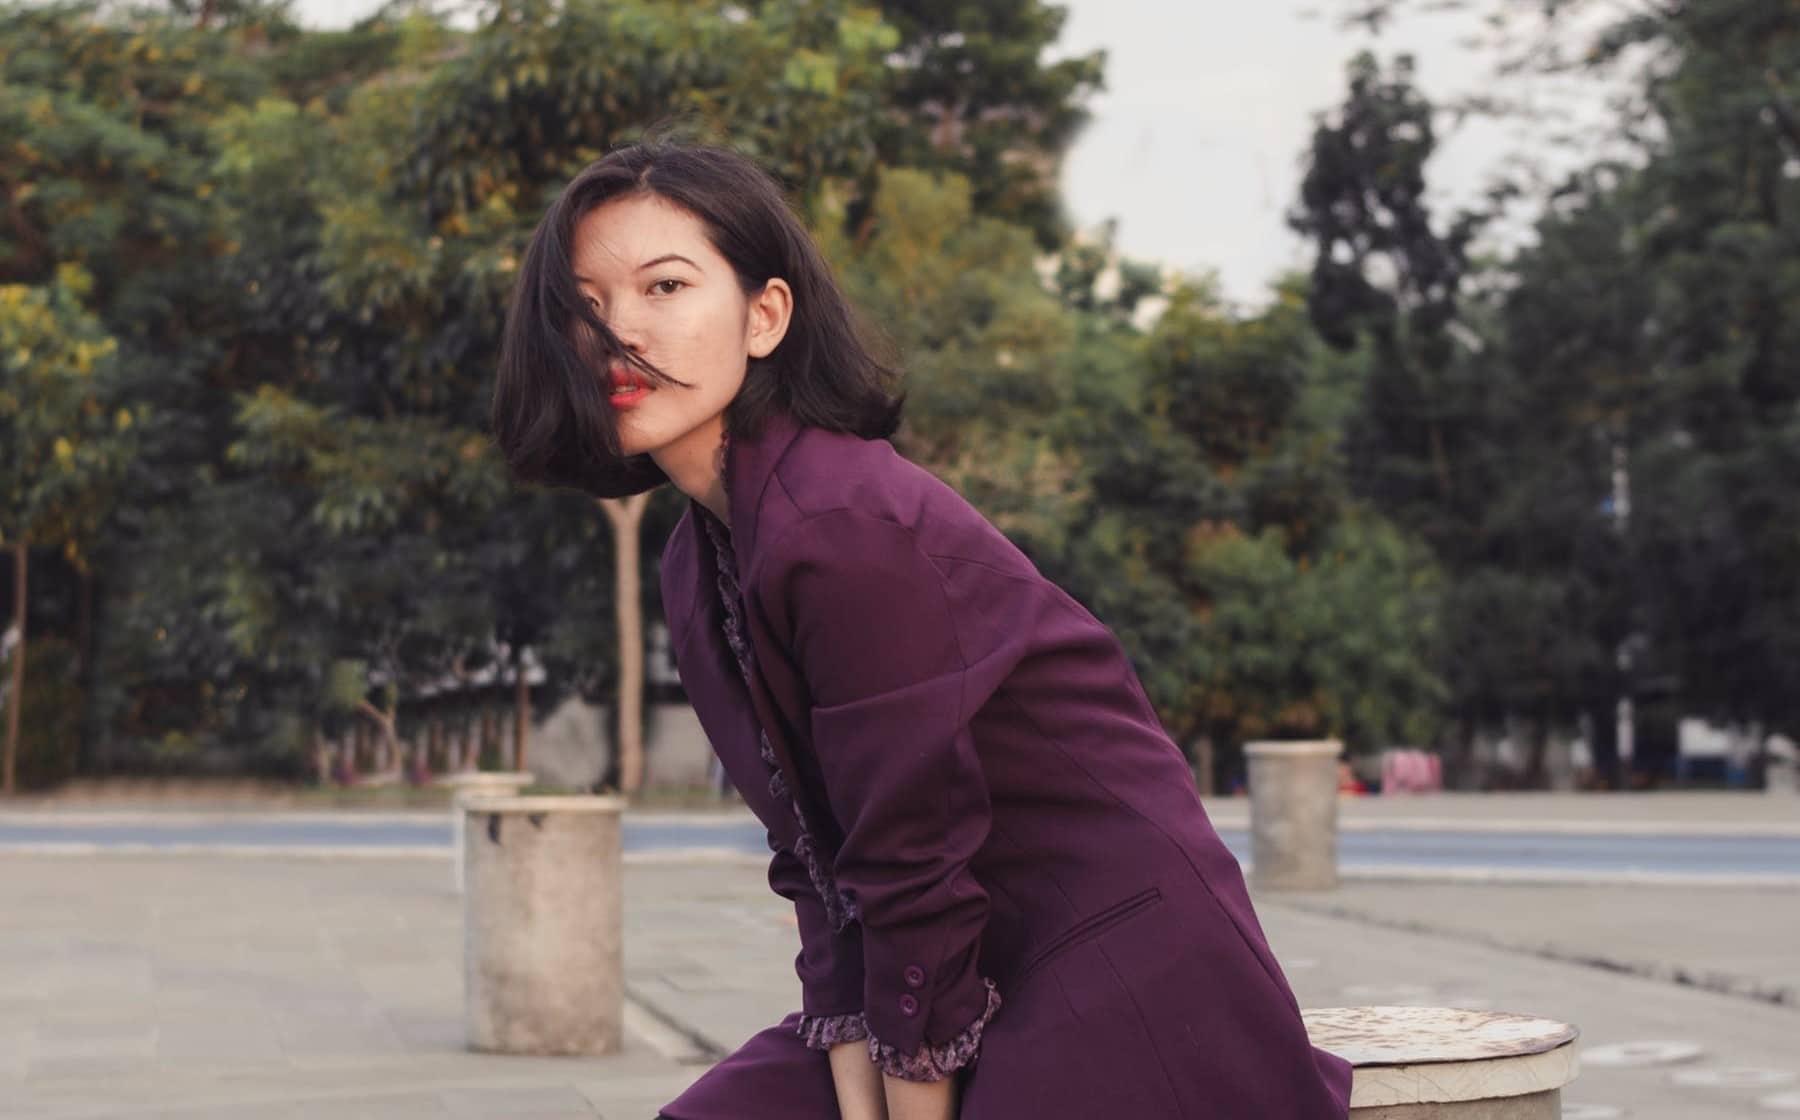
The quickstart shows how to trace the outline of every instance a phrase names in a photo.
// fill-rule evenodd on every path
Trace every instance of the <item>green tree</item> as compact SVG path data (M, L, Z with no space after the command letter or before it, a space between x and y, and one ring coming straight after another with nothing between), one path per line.
M83 601L98 600L94 649L82 642L78 662L89 679L100 739L112 716L129 711L168 711L213 686L208 673L175 672L173 680L154 669L160 650L180 646L192 665L211 665L220 646L208 640L192 601L174 601L161 622L141 629L140 657L117 657L137 618L135 579L160 590L181 584L184 571L204 570L208 541L193 535L198 521L180 514L188 496L205 488L200 466L217 455L230 424L230 378L243 375L230 341L232 300L215 265L225 246L216 228L207 131L214 116L262 89L267 78L250 47L260 41L262 18L239 6L209 29L168 11L61 3L0 8L0 130L9 151L0 179L12 202L0 240L0 281L42 286L71 264L94 278L82 301L118 349L111 361L122 396L145 406L132 430L136 440L115 514L79 571ZM143 545L160 524L182 553L175 564Z
M1626 470L1637 442L1660 425L1654 354L1654 279L1635 249L1648 200L1630 169L1601 165L1571 179L1552 211L1538 223L1536 244L1508 262L1513 281L1494 315L1494 366L1509 392L1499 405L1506 415L1494 441L1512 452L1497 458L1486 533L1495 565L1476 573L1456 599L1471 637L1460 645L1457 675L1463 695L1475 697L1490 719L1506 711L1539 712L1572 693L1572 708L1586 713L1597 770L1608 788L1620 787L1616 703L1636 687L1619 654L1638 642L1645 621L1636 550L1626 529Z
M1545 8L1539 21L1495 23L1519 73L1607 73L1631 94L1604 128L1634 149L1629 160L1596 163L1571 176L1546 202L1535 243L1509 260L1482 312L1492 357L1467 364L1501 383L1490 432L1466 445L1506 469L1474 540L1496 563L1459 573L1453 608L1486 627L1487 641L1461 640L1459 695L1549 718L1587 712L1601 769L1613 783L1612 704L1617 697L1770 727L1794 726L1795 550L1787 525L1797 511L1787 479L1794 471L1793 405L1800 387L1782 354L1792 344L1794 161L1800 154L1800 124L1790 80L1800 28L1788 7L1736 0L1636 6L1614 13L1578 0ZM1356 7L1376 24L1414 5L1377 2ZM1601 15L1597 32L1576 32L1576 16Z
M1043 249L1059 249L1067 236L1056 185L1063 154L1088 117L1086 101L1103 86L1104 51L1047 61L1067 19L1067 8L1037 0L880 0L879 9L898 34L884 100L895 111L883 116L877 145L885 165L955 172L970 182L975 210L1030 229Z
M0 443L10 452L0 473L0 541L10 550L13 567L13 625L15 634L0 793L13 794L26 676L28 567L31 549L56 549L71 563L84 565L110 509L135 441L133 408L120 398L113 363L118 346L82 301L91 289L91 278L78 266L64 265L49 286L0 285Z
M299 60L285 68L292 86L220 116L212 131L231 277L263 375L233 425L239 436L222 474L268 509L285 511L244 544L246 581L280 596L269 622L308 620L282 633L308 636L312 669L291 683L295 705L315 704L323 665L361 663L384 694L360 709L392 738L401 712L455 664L471 670L504 650L522 763L529 720L528 658L553 674L544 694L597 688L596 670L617 675L623 787L635 793L641 660L639 519L663 523L640 503L601 510L580 496L509 493L482 430L501 324L525 240L542 207L569 177L610 145L673 117L690 133L733 140L797 183L860 175L871 153L855 141L879 107L880 58L894 36L872 13L833 2L774 7L748 20L730 4L498 4L486 9L476 30L463 34L417 14L390 29L366 28L364 57L381 57L382 69L331 98L294 99L317 84ZM619 642L611 651L570 632L566 620L617 612ZM583 565L612 563L618 584L585 578ZM609 542L580 529L583 518L615 530Z
M1434 107L1414 85L1412 62L1403 56L1388 74L1366 53L1351 63L1345 105L1316 129L1300 199L1289 221L1316 245L1309 306L1314 326L1326 341L1361 367L1360 403L1347 425L1345 450L1351 491L1426 543L1447 574L1442 637L1461 754L1478 724L1518 713L1530 721L1532 746L1527 780L1540 781L1550 729L1597 705L1594 688L1607 682L1608 640L1617 640L1617 610L1592 607L1593 575L1572 564L1573 533L1599 523L1608 475L1586 469L1607 459L1588 418L1566 408L1551 417L1533 392L1567 382L1532 356L1506 350L1499 285L1472 286L1468 247L1483 218L1466 212L1440 232L1427 199L1426 166L1435 149ZM1592 561L1609 562L1605 550L1589 550Z
M1660 135L1644 168L1633 255L1658 281L1651 304L1652 424L1633 439L1630 462L1631 532L1641 567L1651 669L1672 669L1675 689L1687 711L1794 732L1800 721L1800 545L1790 527L1800 515L1800 498L1792 484L1800 458L1800 374L1790 356L1800 337L1794 310L1800 306L1800 182L1792 174L1800 155L1800 117L1792 75L1800 71L1800 14L1789 5L1764 5L1735 0L1698 0L1620 23L1608 32L1615 41L1640 43L1663 60L1645 96Z
M1353 468L1388 509L1407 509L1406 520L1437 546L1444 546L1480 499L1462 485L1452 449L1462 446L1452 413L1456 347L1452 329L1467 261L1467 247L1480 219L1465 213L1442 232L1435 228L1426 195L1425 166L1436 147L1432 105L1413 84L1414 60L1402 54L1385 74L1372 54L1362 53L1348 65L1348 92L1341 108L1315 128L1298 202L1289 224L1314 244L1314 260L1307 297L1314 325L1326 342L1345 352L1366 339L1373 351Z
M1183 482L1136 495L1137 520L1149 534L1145 554L1167 574L1194 618L1181 703L1171 721L1226 770L1236 772L1242 742L1259 736L1338 735L1358 752L1422 736L1432 725L1442 688L1433 667L1437 605L1434 567L1419 547L1372 510L1359 509L1342 480L1343 373L1338 359L1312 336L1301 287L1289 283L1269 310L1248 318L1231 315L1208 289L1181 289L1149 337L1148 403L1190 453L1164 438L1154 458L1186 475ZM1384 657L1368 658L1371 646L1383 648Z

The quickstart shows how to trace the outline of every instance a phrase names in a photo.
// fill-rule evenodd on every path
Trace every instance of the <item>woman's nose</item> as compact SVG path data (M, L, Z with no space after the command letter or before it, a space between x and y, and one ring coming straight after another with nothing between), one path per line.
M637 322L629 317L620 315L607 320L607 325L621 346L634 353L642 354L644 347L643 332Z

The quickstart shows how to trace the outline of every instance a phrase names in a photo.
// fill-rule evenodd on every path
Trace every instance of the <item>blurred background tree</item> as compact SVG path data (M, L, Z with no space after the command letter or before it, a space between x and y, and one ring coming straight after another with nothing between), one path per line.
M351 743L338 768L398 778L470 759L526 761L530 728L567 695L617 703L619 752L603 782L636 789L644 617L658 617L657 556L684 502L666 487L617 520L583 494L521 490L507 480L483 427L500 330L525 239L562 184L611 146L655 132L729 143L775 172L908 377L910 408L896 444L965 493L1052 578L1112 626L1205 789L1237 781L1247 738L1338 735L1360 756L1394 745L1435 745L1455 764L1485 730L1516 724L1530 747L1518 782L1542 783L1553 737L1585 733L1604 785L1627 785L1613 731L1621 699L1638 710L1637 781L1655 780L1678 712L1800 731L1800 382L1794 352L1797 14L1756 0L1702 0L1608 20L1572 54L1558 22L1596 10L1583 0L1500 27L1512 72L1622 73L1630 95L1608 128L1634 147L1541 190L1516 173L1468 213L1435 214L1427 175L1445 117L1404 57L1355 59L1339 106L1318 120L1290 223L1316 250L1310 274L1276 278L1266 308L1234 309L1210 281L1120 257L1108 227L1075 233L1056 193L1061 159L1103 83L1103 54L1054 58L1064 12L1045 2L492 0L459 24L425 6L390 6L345 31L313 31L264 0L181 0L167 5L7 4L0 8L0 294L0 410L8 454L0 525L16 570L9 615L28 619L58 699L14 703L33 785L74 773L197 771L323 774L321 744ZM1510 248L1482 241L1494 217L1525 200L1541 207L1531 238ZM1342 14L1369 27L1410 18L1412 0L1356 0Z
M123 402L113 364L118 346L82 303L93 282L79 264L62 264L49 285L0 284L0 434L9 453L0 469L0 544L9 552L13 570L10 673L4 746L0 758L0 792L15 793L24 711L35 695L27 690L31 550L48 548L78 570L85 568L135 446L134 411ZM80 692L56 676L70 667L48 660L49 688L80 709ZM27 772L31 786L67 773L67 760ZM33 737L51 737L60 719L28 728ZM39 748L32 757L41 760L48 753Z

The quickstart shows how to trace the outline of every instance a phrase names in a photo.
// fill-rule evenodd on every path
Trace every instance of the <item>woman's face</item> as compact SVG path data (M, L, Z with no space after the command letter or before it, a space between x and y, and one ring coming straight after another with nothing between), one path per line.
M743 384L749 358L769 355L787 330L792 296L784 280L772 278L760 292L746 296L732 266L711 243L698 217L657 195L639 194L609 201L588 212L575 227L572 261L576 282L597 314L626 346L662 371L693 386L652 385L632 368L619 364L604 372L624 454L650 453L667 470L708 461L722 429L722 415Z

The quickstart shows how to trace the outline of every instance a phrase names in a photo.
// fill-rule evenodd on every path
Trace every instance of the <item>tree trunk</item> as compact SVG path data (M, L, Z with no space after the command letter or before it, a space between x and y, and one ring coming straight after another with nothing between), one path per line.
M84 569L78 572L79 583L77 629L76 635L77 675L79 680L87 683L92 667L93 629L95 582L91 569Z
M1441 498L1447 504L1451 501L1453 494L1453 484L1444 440L1441 428L1437 420L1432 420L1428 426L1431 459Z
M343 782L347 785L353 784L356 776L363 766L367 731L366 725L361 721L355 721L351 728L342 775Z
M624 499L598 499L613 528L615 563L615 585L619 672L617 697L620 792L627 797L635 796L642 785L644 766L642 731L642 698L644 671L644 643L639 571L641 522L650 497L647 491Z
M1445 789L1481 791L1485 789L1487 776L1483 774L1479 778L1472 773L1476 725L1474 718L1466 714L1457 718L1452 746L1455 752L1453 763L1446 765L1444 775Z
M358 710L376 724L378 731L377 750L377 760L373 768L377 775L388 777L403 769L400 747L396 734L397 710L382 711L364 699L358 702Z
M7 703L8 719L0 792L8 796L15 794L15 771L21 727L21 713L24 701L27 607L26 603L28 550L22 541L14 545L14 622L18 639L13 656L11 687Z
M498 730L495 725L493 706L484 703L480 711L479 735L476 756L475 769L481 769L491 760L494 767L499 768L501 755Z
M1524 784L1526 788L1534 791L1546 788L1546 761L1549 733L1548 719L1535 716L1528 719L1528 758Z
M1204 799L1214 795L1214 780L1215 748L1211 735L1201 735L1195 742L1195 770L1198 794Z
M1618 700L1612 696L1595 697L1589 706L1590 734L1590 752L1599 789L1615 791L1621 788L1621 776L1618 729Z
M516 657L516 705L514 770L522 772L528 769L528 752L531 703L529 684L523 646Z
M93 681L97 671L94 660L96 579L91 568L83 568L79 572L79 584L76 651L77 655L77 677L84 697L91 695ZM94 757L98 732L92 717L93 705L89 704L84 712L77 746L76 774L89 774L95 770Z

